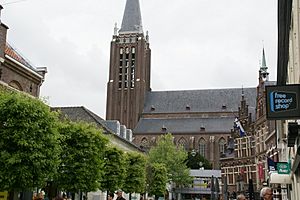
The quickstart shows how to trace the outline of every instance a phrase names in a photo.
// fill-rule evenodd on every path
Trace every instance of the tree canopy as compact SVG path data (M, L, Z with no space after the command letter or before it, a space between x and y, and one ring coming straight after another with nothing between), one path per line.
M149 162L152 163L159 163L164 164L167 170L169 180L174 182L178 188L185 185L189 185L192 181L191 177L189 175L189 169L186 165L187 158L188 154L187 153L183 148L184 147L180 146L176 147L176 146L173 142L173 137L171 134L167 134L159 137L158 141L156 146L150 149L149 156Z
M188 154L187 165L189 168L194 169L198 169L202 167L205 169L212 169L212 167L211 163L200 154L198 153L200 152L194 152L194 154L190 152Z
M145 156L139 153L133 152L129 152L127 153L126 154L126 175L124 184L123 189L126 193L142 193L145 191L146 173L146 160Z
M105 151L106 145L108 142L107 138L105 138L101 131L93 125L83 122L79 122L63 121L60 125L59 130L63 138L61 144L62 149L61 158L61 164L59 168L58 175L56 182L58 184L59 188L67 191L72 192L85 191L83 192L96 191L100 186L100 180L103 174L103 166L104 164L103 159Z
M166 185L168 181L168 179L167 170L165 165L161 163L151 163L153 164L149 164L147 168L147 190L151 195L155 195L156 197L163 196L164 193L166 189Z
M57 171L60 160L59 154L60 154L59 138L60 136L57 130L57 116L51 112L49 107L39 100L23 94L14 92L10 92L0 91L0 112L1 110L0 120L0 190L26 189L30 189L43 186L46 180L50 180Z
M99 188L103 191L110 191L112 192L118 189L122 189L124 181L126 169L124 152L117 148L112 146L110 146L106 149L104 157L104 167L105 169L104 174L101 180L101 188Z

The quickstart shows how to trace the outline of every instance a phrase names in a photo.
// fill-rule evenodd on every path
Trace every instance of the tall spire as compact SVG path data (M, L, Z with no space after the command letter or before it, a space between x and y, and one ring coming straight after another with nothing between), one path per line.
M268 68L266 64L266 60L265 55L264 46L263 49L262 60L261 64L260 69L259 71L263 78L267 78L268 81L268 76L269 74L267 70L268 70Z
M266 63L265 52L263 47L262 63L261 69L264 71L266 71L268 69Z
M142 22L140 7L139 0L127 0L123 17L121 28L119 31L120 34L125 33L143 33Z

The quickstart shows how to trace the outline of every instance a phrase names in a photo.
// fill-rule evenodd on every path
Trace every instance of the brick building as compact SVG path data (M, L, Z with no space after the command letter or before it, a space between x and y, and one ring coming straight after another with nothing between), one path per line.
M20 53L7 42L7 33L8 27L0 21L0 85L18 90L29 94L33 96L38 97L40 92L40 88L44 80L46 72L47 72L47 68L44 67L36 68L30 64L30 62L23 57ZM0 12L3 7L0 4Z
M275 81L269 81L264 49L263 48L262 61L259 73L258 85L256 89L256 109L255 116L251 116L247 107L247 103L244 97L242 96L238 117L247 134L243 137L240 137L236 129L233 133L227 145L226 152L220 160L221 164L223 183L224 188L230 193L236 192L237 194L242 193L248 193L250 182L253 184L252 190L257 193L264 183L268 183L268 172L267 159L268 157L274 160L275 162L278 161L276 141L275 122L266 119L266 97L265 86L274 85Z
M235 117L238 113L238 107L242 93L242 88L201 90L167 91L152 91L150 86L151 62L151 52L148 33L144 34L142 24L139 0L127 0L122 23L120 30L115 26L113 38L111 42L109 78L107 89L107 101L106 120L118 120L129 128L133 129L134 139L135 143L145 149L147 149L153 145L161 134L172 133L174 137L174 143L177 145L182 145L188 150L197 150L213 164L213 168L219 168L219 157L223 154L227 138L231 135L231 131ZM249 111L254 117L256 94L256 88L244 88L244 97L249 104Z

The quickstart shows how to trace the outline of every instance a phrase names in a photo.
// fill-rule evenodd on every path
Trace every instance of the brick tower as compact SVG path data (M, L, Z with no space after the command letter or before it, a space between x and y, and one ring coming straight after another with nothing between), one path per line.
M107 96L106 119L109 120L118 120L128 128L133 129L137 123L143 110L146 93L151 90L150 87L150 65L151 51L149 47L149 39L148 34L144 35L142 24L141 14L139 0L127 0L124 13L121 29L118 31L117 25L115 25L113 38L111 43L110 60L109 79L107 87Z

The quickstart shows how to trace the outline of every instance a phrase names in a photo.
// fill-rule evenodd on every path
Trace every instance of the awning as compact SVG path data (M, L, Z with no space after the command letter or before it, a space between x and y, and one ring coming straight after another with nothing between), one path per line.
M270 183L271 184L290 184L292 183L290 174L279 174L274 172L270 174L269 184Z

